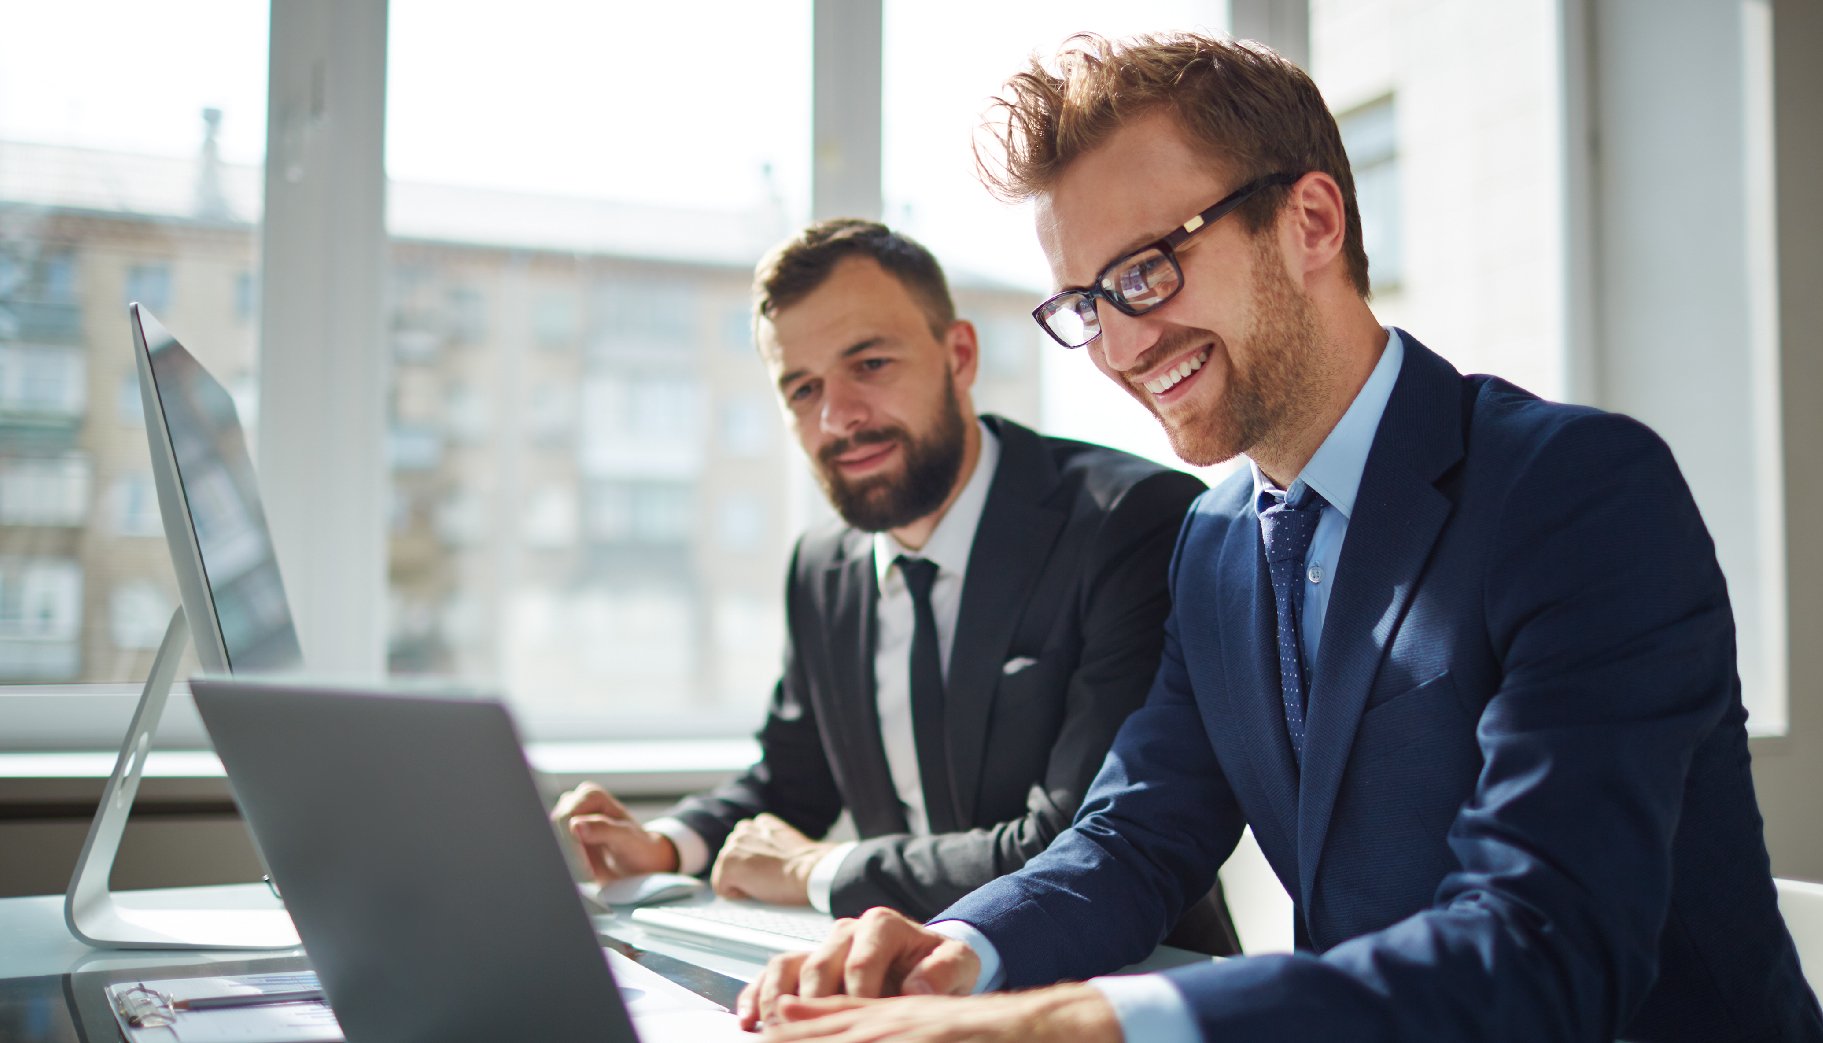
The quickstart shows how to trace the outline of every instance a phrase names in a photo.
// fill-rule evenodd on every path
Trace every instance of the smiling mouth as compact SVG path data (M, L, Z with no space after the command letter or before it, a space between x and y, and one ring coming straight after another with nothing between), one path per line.
M1210 348L1205 348L1193 356L1141 385L1153 395L1161 395L1172 389L1205 365L1210 356Z

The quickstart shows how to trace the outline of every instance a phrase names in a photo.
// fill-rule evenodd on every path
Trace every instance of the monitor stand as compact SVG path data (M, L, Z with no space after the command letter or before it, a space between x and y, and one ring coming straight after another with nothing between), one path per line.
M163 901L138 905L110 890L110 877L155 732L167 702L171 683L191 635L182 606L175 611L155 658L114 769L101 795L101 801L78 860L65 902L65 921L76 938L95 947L125 949L278 950L296 948L300 942L290 919L276 901L261 903L267 907L235 908L228 905L178 907Z

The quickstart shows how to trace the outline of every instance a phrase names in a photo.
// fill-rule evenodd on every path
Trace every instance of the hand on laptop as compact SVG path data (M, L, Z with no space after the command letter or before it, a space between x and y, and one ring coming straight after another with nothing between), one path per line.
M711 871L711 883L716 893L728 898L743 898L783 905L809 905L808 881L816 863L835 845L814 841L781 819L771 814L762 814L737 824L724 843Z
M655 872L676 872L678 867L678 852L669 838L644 828L618 800L595 783L585 783L560 797L552 814L553 820L564 823L585 857L591 874L598 883L604 884L620 878Z
M794 1001L796 996L807 1000L842 995L858 998L924 994L965 996L972 992L980 972L980 959L966 944L929 929L894 910L876 906L857 919L839 919L827 940L816 951L775 956L759 977L742 991L736 1008L746 1029L830 1012L821 1006Z

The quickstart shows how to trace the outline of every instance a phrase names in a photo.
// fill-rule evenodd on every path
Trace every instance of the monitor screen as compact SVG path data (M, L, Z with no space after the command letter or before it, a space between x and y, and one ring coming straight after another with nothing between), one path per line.
M254 470L232 396L149 312L139 309L135 317L141 322L153 386L148 399L148 433L153 437L153 467L168 466L158 446L160 419L176 469L177 504L163 504L165 482L160 482L161 510L168 530L176 513L189 532L167 532L182 588L188 555L178 553L180 544L193 541L212 618L206 618L185 600L200 651L206 643L204 629L213 625L232 673L275 672L299 668L302 656L261 502Z

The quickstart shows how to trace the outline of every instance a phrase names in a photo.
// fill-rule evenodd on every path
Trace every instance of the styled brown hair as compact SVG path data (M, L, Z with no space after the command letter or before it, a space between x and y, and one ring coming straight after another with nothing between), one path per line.
M1339 184L1346 209L1345 255L1351 282L1363 298L1369 294L1368 269L1351 171L1335 120L1314 83L1302 70L1262 44L1181 33L1147 34L1116 41L1087 32L1066 39L1050 67L1034 55L1028 68L1012 77L989 111L985 131L992 144L976 143L976 164L981 181L998 197L1014 203L1048 192L1067 166L1137 117L1162 109L1169 111L1188 137L1233 176L1235 188L1270 174L1324 171ZM1256 194L1237 213L1254 234L1268 227L1287 197L1288 187L1271 187Z
M774 248L756 267L753 289L755 324L802 300L824 283L841 260L857 256L872 259L906 288L925 311L934 336L941 340L957 316L942 268L930 252L914 240L879 223L852 218L836 218L815 223Z

